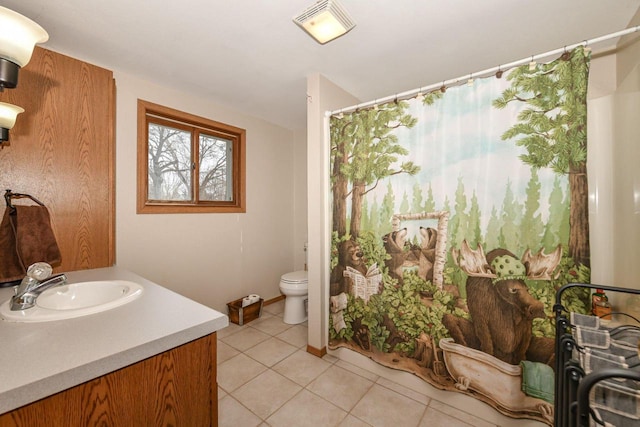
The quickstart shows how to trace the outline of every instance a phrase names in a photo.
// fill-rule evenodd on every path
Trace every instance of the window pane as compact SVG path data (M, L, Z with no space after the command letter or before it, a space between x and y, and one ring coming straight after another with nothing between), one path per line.
M233 193L232 166L232 152L231 154L232 141L205 134L200 134L199 143L200 156L199 171L199 199L203 201L231 201Z
M192 200L191 179L192 170L191 165L191 133L183 130L153 123L149 123L148 130L148 200L175 201Z

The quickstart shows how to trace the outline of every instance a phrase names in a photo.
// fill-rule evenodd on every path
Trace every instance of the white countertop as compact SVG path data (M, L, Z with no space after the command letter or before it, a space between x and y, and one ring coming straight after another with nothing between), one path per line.
M43 398L207 335L228 326L227 316L151 282L133 273L114 267L65 273L69 283L96 280L120 279L133 281L143 285L144 291L141 297L124 305L104 312L71 319L36 323L17 323L0 320L0 414ZM13 294L13 288L1 288L0 293L0 303L9 299Z

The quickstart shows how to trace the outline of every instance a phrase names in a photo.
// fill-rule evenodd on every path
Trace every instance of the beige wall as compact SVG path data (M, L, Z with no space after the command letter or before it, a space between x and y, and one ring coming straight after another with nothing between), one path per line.
M614 284L620 286L631 287L640 289L640 153L639 137L640 133L640 94L636 85L636 90L630 92L620 91L614 95L613 113L614 121L613 157L614 201ZM628 76L636 81L640 81L640 69L636 67L633 75Z
M621 48L617 56L616 66L618 86L613 98L612 116L614 117L614 174L615 184L614 203L617 214L614 220L615 228L614 275L615 283L622 286L640 289L640 215L640 119L640 48L640 39L636 32L621 39L619 44ZM631 27L640 25L640 9L630 23ZM637 305L635 315L640 315L640 309ZM624 310L626 304L620 304ZM627 303L633 300L628 299Z
M325 124L325 112L358 103L357 99L337 86L320 74L313 74L307 78L307 172L308 216L309 300L308 345L318 350L327 346L329 288L328 287L329 253L330 249L329 206L329 147Z
M294 132L293 139L293 168L294 178L293 182L294 190L293 198L294 208L293 227L294 235L294 260L295 270L302 270L306 268L307 264L307 250L304 249L308 239L307 224L307 157L306 130L299 130Z
M640 288L640 284L637 279L640 275L640 177L640 145L637 138L640 132L640 42L637 36L622 38L615 53L594 59L591 71L589 109L589 170L592 276L592 283L635 288ZM625 311L625 301L613 295L613 305ZM637 14L632 22L637 25L640 19ZM604 81L612 82L607 86Z
M588 159L587 164L589 191L589 211L591 262L591 279L593 283L611 284L613 279L613 251L614 245L612 237L614 232L612 219L614 215L613 190L613 119L611 107L611 95L616 89L616 56L613 52L603 55L593 55L591 62L588 95Z
M638 64L640 57L640 44L638 41L640 35L636 32L623 37L622 37L618 43L619 53L617 56L617 68L616 72L617 76L617 82L620 87L627 77ZM640 8L631 20L628 27L636 26L640 26ZM636 77L636 84L639 82ZM636 90L640 87L636 85Z
M117 71L114 74L117 87L116 164L116 264L197 301L226 313L226 303L251 293L256 293L267 299L279 296L279 277L284 273L302 267L296 253L304 251L299 241L304 237L296 237L296 231L305 228L298 223L302 214L293 199L300 194L295 188L296 176L305 176L306 172L300 166L293 167L294 157L301 158L298 149L294 149L294 133L261 120L226 109L208 100L182 94L166 86L159 86ZM243 214L182 214L136 215L136 104L138 98L247 129L246 185L247 199L247 212Z
M611 96L612 102L613 132L613 180L614 184L613 199L615 212L613 221L614 227L614 283L619 286L636 288L640 289L640 262L640 193L640 146L639 142L640 128L640 73L640 50L634 49L635 57L627 57L624 52L619 55L619 61L629 66L635 61L634 65L620 82L617 91Z
M615 285L640 289L640 210L640 146L639 142L640 128L640 58L640 39L637 32L622 38L618 44L620 48L616 58L617 89L611 97L613 159L613 178L614 182L613 203L615 214L613 220L614 227L613 276ZM640 312L639 300L635 297L616 301L618 308L638 316ZM630 26L640 26L640 9L630 22Z

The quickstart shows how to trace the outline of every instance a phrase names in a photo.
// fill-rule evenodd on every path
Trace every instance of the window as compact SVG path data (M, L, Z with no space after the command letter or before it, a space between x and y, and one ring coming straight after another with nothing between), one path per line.
M138 213L245 212L245 130L144 101L138 99Z

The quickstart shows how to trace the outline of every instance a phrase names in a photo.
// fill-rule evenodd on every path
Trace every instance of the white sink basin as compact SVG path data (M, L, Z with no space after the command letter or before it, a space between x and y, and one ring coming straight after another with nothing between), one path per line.
M92 281L67 284L46 290L38 298L34 307L24 310L10 311L10 301L4 302L0 307L0 315L5 321L22 322L39 322L68 319L97 313L118 307L134 300L142 294L144 288L139 284L134 282L122 280L107 280L103 281Z

